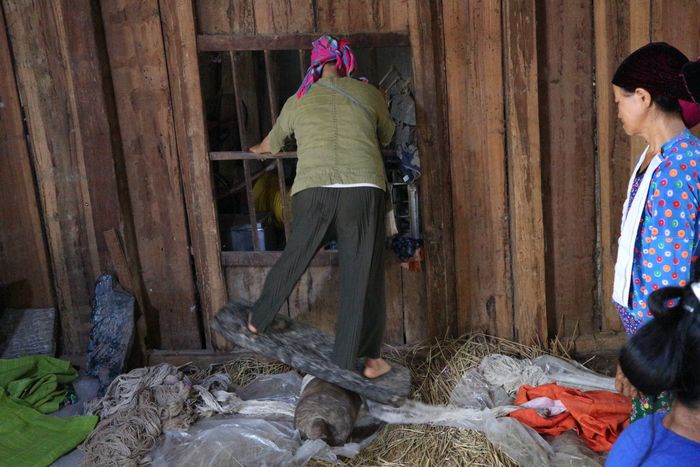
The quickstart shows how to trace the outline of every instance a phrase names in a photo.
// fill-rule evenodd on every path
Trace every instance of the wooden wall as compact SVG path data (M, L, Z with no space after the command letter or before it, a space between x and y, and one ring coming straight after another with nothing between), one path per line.
M420 195L427 255L424 275L409 273L388 262L389 339L399 342L477 329L524 341L543 340L555 334L595 336L620 330L610 299L620 211L627 177L641 144L626 137L617 121L609 80L624 55L651 40L667 40L695 59L700 53L700 4L695 0L523 0L205 0L176 2L169 0L0 0L0 282L4 304L19 307L57 306L60 311L62 353L75 354L85 351L92 286L98 274L120 270L134 289L143 311L139 337L142 347L170 349L199 348L217 344L203 324L226 298L226 287L242 287L253 275L241 275L219 261L215 214L207 200L212 191L197 72L195 34L257 34L387 32L407 33L410 40L423 170ZM290 300L318 323L326 323L337 272L330 265L311 268Z

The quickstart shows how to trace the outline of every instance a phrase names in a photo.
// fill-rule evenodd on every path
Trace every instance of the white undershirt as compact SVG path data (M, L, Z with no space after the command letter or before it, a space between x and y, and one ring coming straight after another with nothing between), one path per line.
M364 187L368 187L379 188L377 185L369 183L358 183L354 184L339 184L325 185L321 187L328 188L343 188Z

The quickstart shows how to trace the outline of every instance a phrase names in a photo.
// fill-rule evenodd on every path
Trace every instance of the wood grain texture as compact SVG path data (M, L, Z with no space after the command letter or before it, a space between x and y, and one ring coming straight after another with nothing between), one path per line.
M443 5L444 30L450 135L455 243L455 263L458 311L457 315L458 331L481 330L496 335L509 338L513 336L513 320L510 281L510 255L506 184L506 160L504 136L504 111L501 20L501 3L481 1L465 2L453 0L444 0Z
M190 238L197 280L197 288L203 315L206 346L210 348L225 343L223 337L212 337L209 324L214 315L226 302L227 296L220 256L220 243L211 168L208 156L208 148L197 56L195 28L192 1L160 1L160 8L164 34L178 153L185 197Z
M118 0L100 2L114 86L136 234L141 272L150 303L158 315L149 317L148 328L160 330L159 346L164 349L183 348L196 349L202 346L189 247L188 235L174 125L163 38L157 1Z
M118 189L113 159L112 132L106 93L100 60L104 59L98 49L93 6L88 0L75 2L7 2L3 4L16 63L19 88L24 105L50 255L60 319L62 352L79 353L85 349L90 323L90 300L94 281L100 273L110 269L109 255L101 236L101 230L120 227L121 217Z
M425 249L425 288L419 292L425 295L425 307L422 315L415 316L416 322L406 329L407 335L421 335L414 330L422 327L429 336L453 335L457 329L457 309L455 269L455 253L452 208L452 186L453 180L450 167L451 155L448 136L447 89L445 74L445 52L443 48L442 6L440 2L424 0L412 0L409 4L412 75L415 85L417 129L417 143L421 154L430 155L422 158L423 175L420 180L420 208ZM413 314L406 322L413 322Z
M577 328L579 333L590 333L596 328L597 292L596 261L596 176L594 139L592 4L587 0L566 1L560 0L548 0L538 14L538 37L539 43L541 112L540 117L543 174L545 233L546 237L548 317L550 333L571 336Z
M196 13L197 19L197 30L199 34L222 34L255 33L255 19L254 0L195 0Z
M626 195L627 181L629 177L630 139L625 133L617 116L617 108L614 99L611 81L617 67L630 51L630 1L611 2L597 0L594 4L595 19L596 97L598 175L598 221L600 240L600 273L599 280L601 315L601 327L605 330L620 330L620 320L616 309L612 303L613 283L622 208Z
M546 297L544 239L539 126L538 69L535 2L505 0L504 5L504 26L505 68L510 71L505 74L507 158L508 170L511 249L513 284L514 337L523 344L546 343L548 335Z
M350 32L380 31L384 32L393 31L406 31L408 27L408 0L317 0L317 9L316 26L319 33L336 34Z
M291 33L314 32L314 9L312 0L253 0L255 22L257 34L276 33L280 34L285 33Z
M33 169L25 137L22 113L3 12L0 7L0 206L0 290L0 306L15 308L49 308L55 306L54 295L46 242L42 233L42 223L37 195L34 184Z

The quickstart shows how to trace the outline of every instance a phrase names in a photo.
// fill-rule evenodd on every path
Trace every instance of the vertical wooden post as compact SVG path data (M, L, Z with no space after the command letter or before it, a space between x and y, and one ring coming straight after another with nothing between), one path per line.
M278 75L271 70L274 65L271 56L271 52L265 49L264 54L267 86L268 90L268 97L273 127L280 112L279 105L279 99L277 91L277 83L276 76ZM291 209L289 205L284 170L283 159L277 159L276 163L280 193L282 205L284 228L287 240L291 232Z
M540 154L538 76L535 0L505 0L503 14L505 58L505 68L510 71L505 74L507 159L508 165L511 250L513 278L513 297L515 337L519 342L527 344L547 342L544 240Z
M509 338L513 337L513 317L510 264L510 245L507 204L506 157L505 153L501 2L444 0L442 12L445 23L445 56L450 124L450 146L452 169L453 212L457 286L459 333L474 329ZM418 21L427 23L428 17L423 16Z
M209 324L215 313L225 304L227 296L220 256L220 242L214 202L214 190L212 182L211 165L209 161L199 70L192 0L176 1L160 0L160 9L164 35L177 144L188 218L189 234L193 252L200 301L203 313L206 347L220 346L222 337L212 338Z
M540 119L543 175L545 236L547 256L546 263L549 333L567 337L577 333L589 334L596 329L597 289L596 168L594 139L593 80L593 51L592 5L589 0L547 0L538 12L538 59L540 66L539 92L541 105Z
M611 299L619 233L621 211L624 200L630 170L629 166L630 138L625 134L617 116L617 109L613 96L611 80L616 68L629 52L630 42L630 6L629 1L610 2L606 0L595 0L594 7L596 93L598 175L598 218L600 250L599 264L600 270L599 282L601 315L601 326L603 330L620 330L620 320Z
M236 107L238 119L238 127L241 144L241 150L245 151L253 145L260 141L258 103L253 83L255 82L253 64L253 57L251 52L230 53L236 101ZM252 176L250 166L250 161L244 159L243 163L247 201L251 229L252 243L255 251L260 251L260 246L257 229L257 217L252 188Z
M455 257L452 210L452 178L450 168L450 154L447 131L447 105L443 42L442 15L442 1L411 0L408 5L412 64L415 87L418 147L422 155L423 175L420 182L421 208L426 259L426 282L425 286L426 304L422 314L415 313L406 329L406 335L417 339L423 336L443 336L453 334L457 330L455 287Z
M42 225L28 148L24 133L21 107L2 7L0 6L0 81L0 198L2 202L0 213L0 283L5 290L0 299L0 306L19 308L47 308L55 306L54 293L50 275L50 267L46 244L42 232Z
M202 347L193 275L180 165L177 152L177 146L162 28L157 0L105 0L100 3L112 74L134 221L144 285L151 305L158 313L149 315L148 329L152 332L160 330L160 344L164 349L181 348L193 349Z

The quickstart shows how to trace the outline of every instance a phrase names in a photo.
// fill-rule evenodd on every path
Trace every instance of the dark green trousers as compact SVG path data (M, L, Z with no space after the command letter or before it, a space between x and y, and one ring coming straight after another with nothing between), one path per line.
M341 278L340 309L336 323L335 344L332 361L344 369L354 369L358 357L379 358L385 327L384 266L385 210L385 193L380 189L368 187L349 188L309 188L298 193L292 197L293 220L291 233L284 251L267 276L260 298L252 307L252 324L261 332L270 324L320 247L334 239L337 243Z

